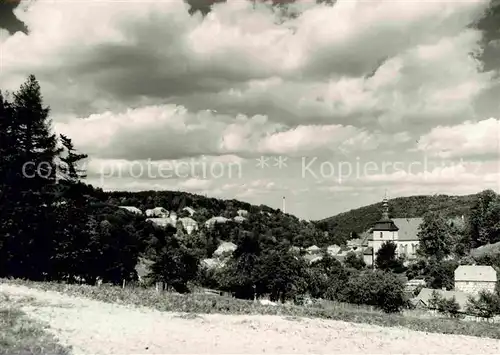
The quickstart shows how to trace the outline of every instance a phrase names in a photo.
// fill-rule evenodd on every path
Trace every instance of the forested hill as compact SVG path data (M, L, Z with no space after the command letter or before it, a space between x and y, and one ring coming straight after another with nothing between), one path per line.
M250 213L263 212L267 212L275 214L280 211L264 205L257 206L238 200L226 200L208 197L180 191L146 191L136 192L114 191L112 192L101 192L99 195L101 201L114 205L127 206L134 206L144 211L156 207L163 207L170 211L181 212L184 207L190 207L196 210L196 214L208 219L214 216L221 216L229 218L236 216L238 210L243 209Z
M478 199L479 194L460 196L436 195L427 195L403 197L396 198L389 201L390 216L393 218L408 218L421 217L428 212L438 212L443 213L445 217L452 217L464 215L468 215L471 208ZM370 228L376 221L380 219L382 202L355 209L319 221L313 222L322 230L327 231L337 239L349 239L351 232L360 233Z
M187 211L183 211L183 207L191 207L196 211L191 217L202 226L208 220L213 217L220 216L231 219L238 215L238 210L245 210L249 213L248 222L243 224L228 223L221 232L220 238L227 241L237 241L232 238L237 234L235 230L242 229L267 235L279 243L286 242L296 246L305 247L316 245L321 247L329 245L342 243L344 241L335 239L335 236L329 236L310 222L302 220L293 215L283 213L278 209L274 209L265 205L254 205L236 200L226 200L214 198L178 191L154 191L126 192L122 191L104 192L100 189L95 189L91 194L96 207L106 207L106 210L115 210L119 206L134 206L143 211L156 207L162 207L170 211L176 212L178 217L185 217L190 215ZM132 216L131 212L126 214Z

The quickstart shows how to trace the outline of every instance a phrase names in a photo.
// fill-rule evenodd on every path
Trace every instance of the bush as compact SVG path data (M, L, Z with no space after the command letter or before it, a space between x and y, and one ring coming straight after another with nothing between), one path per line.
M374 306L382 310L387 313L393 313L401 311L406 304L405 289L404 285L401 279L394 274L376 270L378 271L364 271L353 277L347 282L343 294L343 298L341 301L360 305L362 304Z
M458 318L460 314L460 306L456 300L454 296L449 299L442 297L437 291L433 291L432 296L429 302L430 307L436 309L440 313L454 318Z
M467 312L476 316L486 318L491 318L496 315L500 315L500 296L495 293L485 291L481 291L477 298L470 297L468 301L467 308Z

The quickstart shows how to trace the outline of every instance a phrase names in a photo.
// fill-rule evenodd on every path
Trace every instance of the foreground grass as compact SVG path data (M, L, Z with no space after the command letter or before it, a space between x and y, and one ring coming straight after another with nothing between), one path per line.
M72 285L48 282L30 282L18 280L6 280L2 282L27 286L45 291L54 291L73 296L79 296L109 303L114 303L148 307L161 311L208 314L212 313L225 314L258 314L329 319L357 323L362 323L382 326L401 327L423 332L462 335L500 339L500 328L498 324L482 322L470 322L458 320L441 318L423 318L393 314L387 314L379 311L366 309L354 306L350 307L328 303L306 307L288 305L272 306L266 306L258 303L226 297L196 293L186 295L164 292L157 292L153 289L133 288L123 288L104 285L99 287L84 285Z
M69 349L63 347L57 344L53 337L44 331L43 326L27 317L18 307L19 304L10 300L7 296L0 294L0 354L21 354L25 355L34 354L50 354L65 355L70 353Z

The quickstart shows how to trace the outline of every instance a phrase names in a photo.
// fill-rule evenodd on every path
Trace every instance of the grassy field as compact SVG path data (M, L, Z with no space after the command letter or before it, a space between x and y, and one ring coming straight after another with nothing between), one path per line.
M6 296L0 294L0 354L21 354L25 355L34 354L54 354L61 355L70 354L70 350L57 344L56 340L49 334L44 329L42 325L28 318L19 308L23 302L30 302L26 300L19 300L13 301Z
M500 327L496 324L481 322L469 322L458 320L442 318L429 318L406 316L399 314L386 314L382 312L361 307L340 305L330 302L326 302L312 306L304 307L288 305L272 306L266 306L255 302L198 293L183 295L166 292L157 292L153 289L133 288L123 288L104 285L99 287L83 285L70 285L58 283L41 283L16 280L2 281L7 283L23 285L46 291L57 291L68 295L83 297L105 302L149 307L162 311L193 313L205 314L209 313L230 314L259 314L330 319L335 320L384 326L402 327L414 330L435 333L469 335L473 336L500 339Z

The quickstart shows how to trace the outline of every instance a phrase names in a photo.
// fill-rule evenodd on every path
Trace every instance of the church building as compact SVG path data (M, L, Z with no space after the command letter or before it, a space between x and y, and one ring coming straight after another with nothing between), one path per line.
M383 199L382 208L382 214L381 218L369 231L364 244L367 248L363 251L365 262L370 265L374 264L377 252L385 242L393 242L397 247L396 251L398 255L404 255L410 260L415 258L419 243L419 240L417 235L419 228L423 221L423 218L405 218L391 219L389 216L389 206L387 197Z

